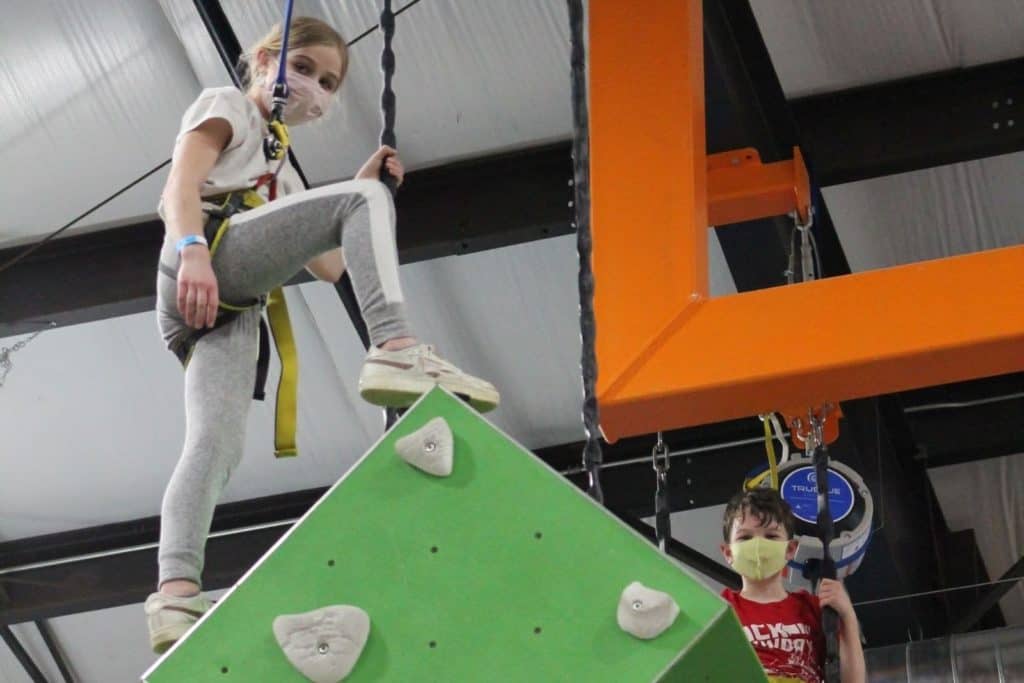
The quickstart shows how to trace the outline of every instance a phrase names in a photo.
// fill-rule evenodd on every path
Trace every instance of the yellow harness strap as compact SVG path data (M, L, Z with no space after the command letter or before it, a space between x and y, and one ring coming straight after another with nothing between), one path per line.
M281 364L281 369L276 398L275 429L275 457L297 456L296 440L298 361L295 342L290 322L287 305L282 288L278 287L270 293L267 308L267 315L273 338Z
M276 393L274 452L277 458L296 456L297 392L298 366L297 352L283 289L279 287L270 292L267 304L267 315L270 328L281 364L281 372ZM211 257L216 250L224 234L230 228L230 217L222 220L210 245ZM243 193L242 201L246 208L255 208L265 202L255 190L248 190ZM247 306L239 307L221 302L220 307L226 310L236 311L247 310Z

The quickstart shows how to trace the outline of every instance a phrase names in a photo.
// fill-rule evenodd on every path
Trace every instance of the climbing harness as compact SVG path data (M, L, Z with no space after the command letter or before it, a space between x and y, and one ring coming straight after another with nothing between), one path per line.
M581 364L583 391L582 415L586 438L583 455L583 464L588 476L588 493L599 503L605 502L600 480L600 471L603 458L600 440L600 428L599 407L596 394L597 369L596 352L596 326L594 308L594 279L591 260L593 244L590 223L589 149L589 119L587 105L586 70L584 47L584 17L582 0L567 0L571 32L571 83L574 130L573 151L574 176L573 181L575 222L579 260L578 282L580 306L581 350Z
M264 140L264 155L268 161L274 160L281 161L285 158L290 144L290 137L287 125L283 121L283 112L287 102L289 91L286 77L288 44L293 6L293 0L286 0L285 11L285 17L282 27L282 43L278 61L278 70L272 94L272 103L271 116L268 123L269 133Z
M45 331L45 329L34 332L26 339L16 342L13 346L0 348L0 387L3 387L9 373L13 368L13 362L11 359L11 355L23 349L36 338ZM47 325L47 329L56 327L56 322L51 321Z
M669 498L669 489L668 474L670 467L670 451L663 438L662 432L658 432L657 441L652 451L653 467L656 473L655 516L656 537L659 549L666 553L668 541L671 537L671 510Z
M259 348L253 397L257 400L264 400L270 358L269 339L271 334L282 366L276 395L274 451L276 457L297 456L296 430L298 362L295 343L282 286L267 294L251 302L236 304L220 301L214 328L202 328L192 331L183 341L172 348L183 367L187 367L198 341L211 331L231 322L243 312L254 308L267 309L266 320L261 316L259 330ZM254 189L231 192L204 200L219 204L219 208L205 210L209 217L204 228L211 256L215 254L224 236L230 227L230 218L236 214L263 204L264 200L257 190L264 185L269 185L269 200L276 199L276 173L262 176ZM166 276L176 279L178 273L161 262L160 269Z

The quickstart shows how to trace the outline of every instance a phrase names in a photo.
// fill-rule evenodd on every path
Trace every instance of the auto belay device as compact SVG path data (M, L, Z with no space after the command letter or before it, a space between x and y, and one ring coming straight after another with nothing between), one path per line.
M791 506L796 523L796 536L800 543L797 553L783 574L791 589L812 589L821 574L821 563L825 556L821 540L822 532L818 496L827 491L827 508L831 522L828 544L828 559L835 568L837 579L845 579L859 567L871 538L871 524L875 511L871 495L861 476L848 466L827 458L827 444L839 437L839 408L826 403L821 410L798 416L785 415L794 443L805 450L805 456L788 461L778 469L778 494ZM820 486L818 474L827 470L825 487Z
M859 568L870 542L873 516L873 502L870 492L860 476L852 468L832 460L829 464L827 488L834 527L834 536L829 544L838 579L844 579ZM784 575L791 589L810 589L823 557L823 545L818 535L817 516L817 475L811 458L802 457L793 459L779 469L780 494L791 506L796 523L795 531L799 544L796 556L789 563Z

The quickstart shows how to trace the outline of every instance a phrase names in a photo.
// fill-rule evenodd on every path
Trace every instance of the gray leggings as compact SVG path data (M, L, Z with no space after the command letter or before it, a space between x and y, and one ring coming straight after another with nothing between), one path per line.
M246 303L291 279L311 258L342 246L357 298L374 345L396 337L413 336L405 318L403 298L398 279L394 210L388 190L378 181L357 179L291 195L233 217L212 261L222 302ZM253 308L199 339L185 373L186 435L182 454L166 490L162 506L159 557L159 585L176 578L201 583L205 543L216 502L243 454L246 420L253 390L260 312ZM157 312L160 330L168 346L174 348L190 332L177 309L177 282L162 271L157 280ZM166 238L159 257L166 270L177 272L178 260L173 243Z

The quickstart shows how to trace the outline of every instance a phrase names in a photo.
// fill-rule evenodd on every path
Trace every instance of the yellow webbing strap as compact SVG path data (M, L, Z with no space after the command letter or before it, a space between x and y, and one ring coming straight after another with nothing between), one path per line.
M275 416L275 456L279 458L296 456L297 392L298 364L296 347L283 290L279 287L271 292L268 300L267 311L268 321L281 364L281 370L276 397ZM243 204L249 208L256 208L265 202L255 190L247 190L243 196ZM211 256L219 245L222 237L230 226L230 219L226 218L219 225L210 248ZM229 310L236 311L247 310L248 306L239 307L221 302L219 307Z
M268 320L281 365L281 372L277 388L275 423L275 456L279 458L297 455L296 442L297 392L298 366L295 342L283 290L279 286L270 293L267 308Z

